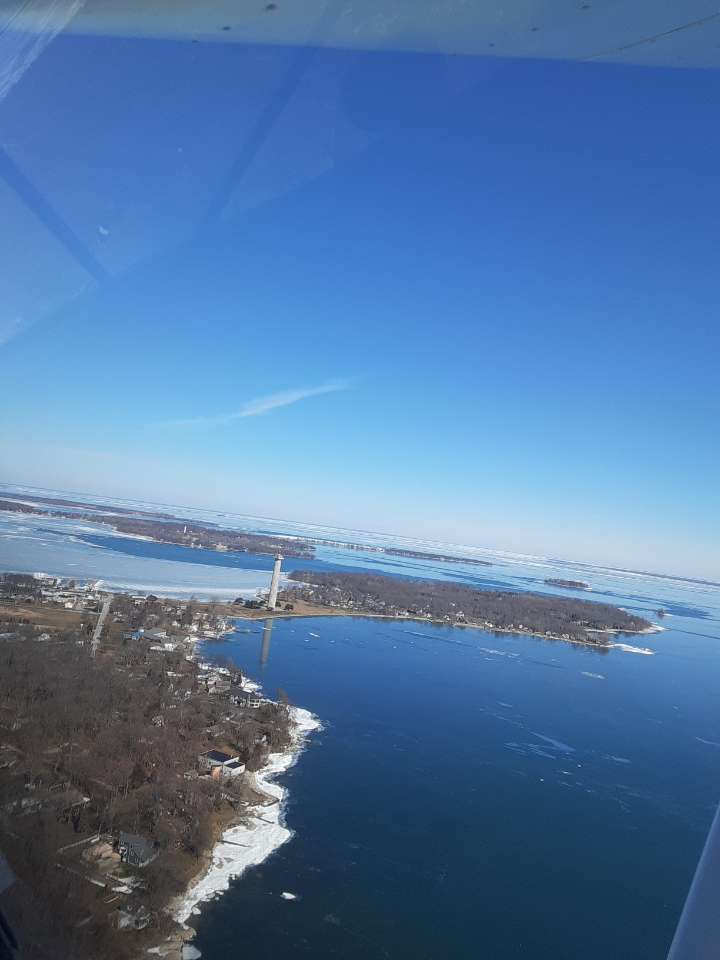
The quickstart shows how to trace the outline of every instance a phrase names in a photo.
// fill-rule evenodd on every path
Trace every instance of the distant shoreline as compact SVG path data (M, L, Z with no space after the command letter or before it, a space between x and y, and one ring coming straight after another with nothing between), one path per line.
M499 626L484 626L474 623L460 621L450 622L440 619L431 619L414 615L400 616L335 607L316 606L300 601L295 601L293 611L260 609L256 610L234 610L232 604L228 605L227 615L233 619L248 621L262 621L272 619L305 619L315 617L352 617L381 620L402 621L435 626L458 627L486 632L531 637L543 640L549 640L566 642L595 649L610 649L614 646L608 637L615 636L638 636L662 632L664 628L658 624L652 623L649 627L633 632L607 630L595 632L605 634L609 639L596 641L571 638L565 638L560 635L551 635L523 628L507 628Z
M305 538L284 534L267 535L234 529L168 514L96 506L79 501L35 496L6 494L0 497L0 511L89 521L108 525L123 535L152 542L163 543L195 549L201 548L226 553L240 553L270 556L282 551L288 558L313 559L316 545L422 560L492 567L491 561L447 554L329 540ZM72 511L51 508L67 507Z
M656 624L612 604L535 592L483 589L452 580L424 580L393 577L378 573L361 573L342 570L293 570L287 578L293 585L283 590L277 599L293 612L301 602L307 612L324 608L327 613L376 615L419 622L473 627L478 629L578 642L596 646L607 645L609 636L638 634L655 630Z
M591 588L587 583L580 581L557 578L548 578L543 581L544 584L578 590L590 590Z

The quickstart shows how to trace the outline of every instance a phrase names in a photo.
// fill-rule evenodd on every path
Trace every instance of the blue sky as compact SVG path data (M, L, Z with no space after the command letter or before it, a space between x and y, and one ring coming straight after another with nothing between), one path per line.
M112 280L99 285L2 182L0 200L7 212L0 247L10 280L0 365L2 479L10 482L200 506L720 579L718 253L719 76L716 71L328 50L317 53L249 155L242 154L296 55L286 48L60 36L0 101L0 145ZM216 221L197 229L234 162L244 164Z

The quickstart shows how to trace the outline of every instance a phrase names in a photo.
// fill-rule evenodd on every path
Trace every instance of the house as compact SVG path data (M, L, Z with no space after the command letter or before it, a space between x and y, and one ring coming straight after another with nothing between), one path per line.
M260 707L262 703L262 697L259 692L240 689L234 696L237 704L239 706L254 708Z
M167 636L167 630L160 628L151 628L144 631L145 638L155 641L160 640L165 640Z
M229 691L231 687L231 681L227 678L216 675L212 675L207 677L207 688L209 693L221 694Z
M242 762L239 757L233 757L231 760L223 764L221 770L217 768L211 772L213 776L224 776L230 778L237 776L245 771L245 763Z
M224 776L229 777L236 776L245 771L245 765L238 757L216 750L210 750L198 756L198 764L200 769L209 772L214 777Z
M119 834L118 847L118 851L122 861L130 865L141 867L145 866L153 860L157 855L152 841L142 837L123 832Z
M126 900L117 912L117 926L119 930L124 929L130 929L139 930L143 929L148 925L150 918L150 914L145 906L133 900Z

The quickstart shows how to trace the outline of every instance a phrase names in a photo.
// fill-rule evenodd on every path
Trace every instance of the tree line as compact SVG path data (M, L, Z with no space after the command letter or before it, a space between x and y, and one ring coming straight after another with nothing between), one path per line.
M637 633L652 626L647 620L630 614L613 605L571 597L561 597L522 592L483 590L459 583L446 581L413 580L374 573L299 571L288 573L289 579L300 582L300 586L286 590L282 599L290 599L294 596L313 604L394 616L407 616L435 621L470 624L482 627L512 630L595 643L602 642L606 631L616 633Z

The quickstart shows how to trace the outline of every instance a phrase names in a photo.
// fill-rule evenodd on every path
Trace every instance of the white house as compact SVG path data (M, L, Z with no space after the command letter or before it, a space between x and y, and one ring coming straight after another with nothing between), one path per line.
M200 769L210 772L212 776L219 776L234 777L245 771L245 765L239 758L217 750L210 750L198 756L198 764Z

